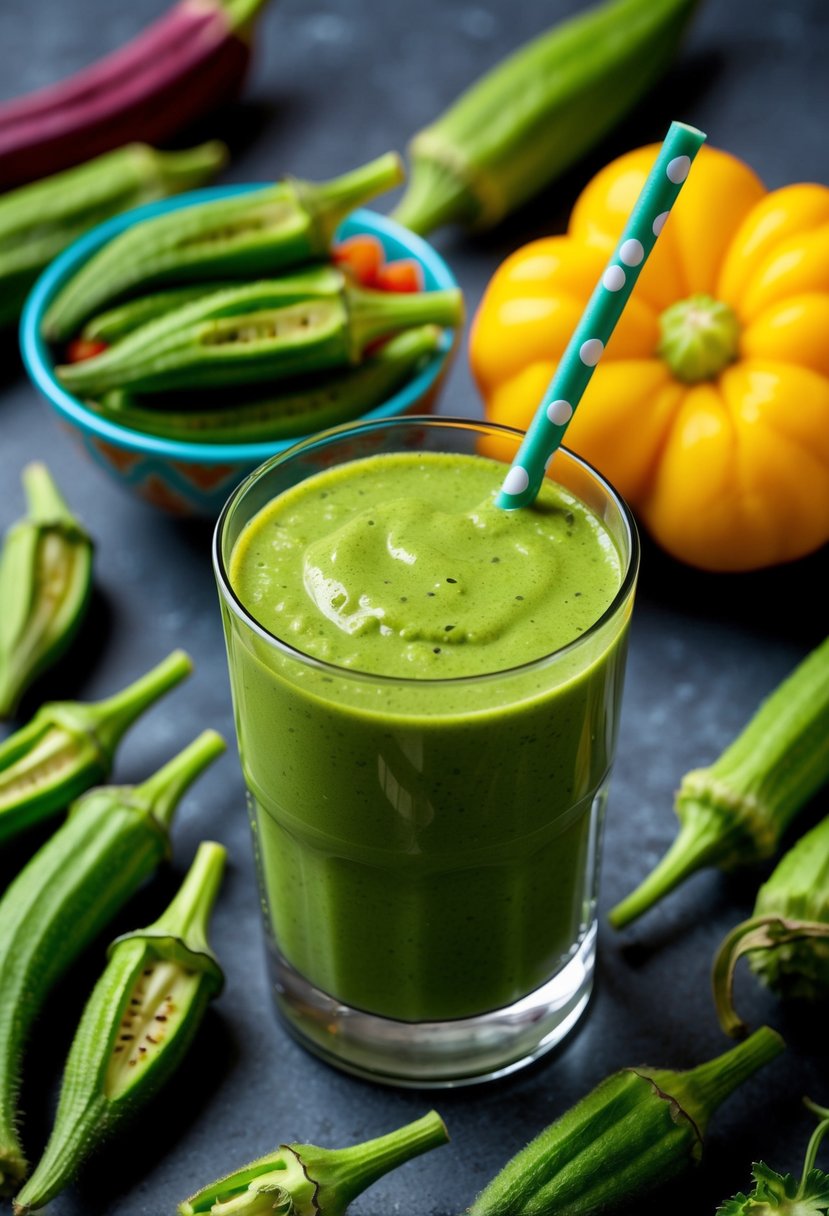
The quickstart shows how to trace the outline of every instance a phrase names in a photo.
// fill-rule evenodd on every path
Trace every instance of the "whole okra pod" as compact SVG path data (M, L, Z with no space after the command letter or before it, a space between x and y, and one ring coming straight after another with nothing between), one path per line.
M432 1111L420 1119L382 1137L346 1149L330 1150L307 1144L284 1144L272 1153L262 1157L204 1188L177 1207L180 1216L341 1216L354 1199L382 1176L413 1158L448 1141L445 1125L436 1112Z
M131 1118L174 1072L197 1032L210 999L217 995L223 984L222 971L208 943L208 921L220 886L227 851L217 843L202 843L179 892L162 916L147 928L119 937L110 948L109 961L85 1008L67 1060L54 1127L40 1162L13 1204L17 1216L42 1208L69 1183L91 1152L127 1118Z
M358 363L370 342L398 330L425 324L458 325L462 317L462 295L457 289L409 294L367 290L353 286L340 271L330 268L278 279L262 281L214 293L145 324L102 353L81 362L56 368L61 383L73 392L94 397L115 389L145 393L179 389L242 384L305 374Z
M715 1004L721 1025L727 1033L735 1035L744 1032L745 1026L733 1008L733 978L736 964L743 955L747 955L751 969L769 988L780 995L819 1000L829 996L829 820L828 816L797 842L784 856L758 892L753 916L739 925L725 937L715 959L712 978Z
M189 785L224 749L224 742L216 732L206 731L139 787L103 787L89 792L72 805L68 819L27 864L0 899L0 1173L0 1191L14 1192L27 1173L24 1154L18 1137L19 1117L17 1102L21 1056L31 1023L55 982L151 874L168 853L169 830L176 807Z
M108 775L118 743L130 725L150 706L192 671L192 663L184 651L175 651L147 674L115 695L96 703L54 702L43 705L30 722L0 743L0 843L67 806L73 799Z
M133 143L80 165L0 196L0 326L15 321L31 286L42 269L69 244L93 226L114 215L136 206L193 188L211 179L224 166L228 151L220 142L212 141L195 148L173 152L160 152L145 144Z
M629 924L698 869L710 865L732 870L773 856L787 827L813 794L829 779L829 638L811 652L762 704L745 728L711 767L692 771L683 778L675 801L681 829L671 848L641 885L612 910L608 918L617 929Z
M263 387L255 390L208 390L136 398L119 391L104 395L94 408L113 421L131 429L173 439L208 443L259 442L293 437L340 424L381 404L412 377L423 362L438 349L442 333L432 325L403 331L375 350L357 367L293 381L288 390L263 396Z
M45 464L33 462L24 468L22 478L29 512L7 532L0 557L0 720L14 713L24 692L33 680L64 654L81 623L89 602L92 584L93 543L87 532L71 513Z
M390 153L323 185L287 180L268 187L192 205L137 223L107 244L84 265L57 296L46 313L44 335L53 341L69 338L84 320L117 297L152 285L268 275L281 272L285 268L325 257L334 231L344 216L368 199L402 181L402 166L398 155Z
M739 1085L784 1049L784 1042L774 1031L764 1026L742 1044L686 1073L638 1067L614 1073L514 1157L478 1197L470 1209L470 1216L594 1216L624 1207L665 1184L699 1161L707 1122L716 1109Z

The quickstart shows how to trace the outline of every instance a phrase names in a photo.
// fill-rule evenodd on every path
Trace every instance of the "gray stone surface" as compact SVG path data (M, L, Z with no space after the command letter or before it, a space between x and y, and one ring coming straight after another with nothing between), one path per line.
M226 842L233 862L216 917L215 942L229 980L184 1068L153 1107L88 1168L79 1184L54 1204L55 1216L160 1216L197 1185L286 1139L344 1144L388 1130L435 1103L449 1122L453 1144L380 1183L354 1206L355 1216L448 1216L461 1211L507 1157L611 1070L630 1062L686 1067L724 1048L708 995L708 961L723 932L750 909L759 876L700 875L621 940L602 927L598 987L590 1015L561 1051L520 1076L472 1091L423 1094L379 1088L339 1074L306 1054L274 1023L268 1003L241 779L232 753L186 799L176 832L174 866L122 916L119 929L152 917L203 836ZM262 179L273 172L325 177L404 141L501 54L580 4L549 0L418 0L353 0L348 4L276 0L263 23L261 48L245 100L223 124L237 147L230 180ZM622 734L607 831L602 906L619 899L663 851L672 835L671 793L684 770L713 758L761 699L821 635L825 626L825 556L765 574L735 578L707 576L681 568L647 545L632 641ZM137 780L208 724L232 737L232 719L206 529L173 523L121 494L61 433L21 374L11 342L0 366L0 524L7 525L21 510L17 471L27 459L46 456L99 542L94 610L73 657L42 684L42 695L94 698L118 687L179 644L196 660L196 675L149 714L127 739L117 761L117 780ZM670 81L588 160L496 233L475 241L447 231L436 239L456 271L472 308L501 257L531 236L560 229L579 188L598 165L627 147L660 137L672 115L706 127L713 142L749 159L771 187L793 180L827 180L825 131L829 110L826 7L822 0L708 0ZM640 1216L701 1216L747 1181L750 1160L763 1157L797 1172L812 1122L798 1103L802 1093L829 1102L825 1020L807 1009L779 1006L743 975L739 994L755 1025L768 1018L790 1038L789 1054L728 1104L713 1126L705 1168L670 1197L636 1207ZM161 0L114 5L108 0L4 0L0 6L0 91L7 96L48 81L121 41L164 6ZM51 1002L29 1049L24 1090L26 1142L35 1154L47 1130L61 1060L102 954L94 950ZM475 414L479 404L462 356L446 388L443 411ZM25 854L26 848L0 860L0 883ZM825 795L814 807L814 817L828 809Z

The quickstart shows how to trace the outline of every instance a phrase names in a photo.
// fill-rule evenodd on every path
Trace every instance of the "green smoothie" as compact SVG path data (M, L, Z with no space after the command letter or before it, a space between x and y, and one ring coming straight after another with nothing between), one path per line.
M480 456L405 452L371 456L319 472L276 497L250 520L234 545L227 574L241 605L282 647L240 625L226 608L226 630L242 763L252 799L255 842L273 947L317 988L358 1009L406 1021L455 1019L506 1006L543 984L570 958L594 920L595 874L604 790L614 747L627 618L601 621L622 582L622 561L607 528L576 497L547 481L534 508L505 513L493 505L505 466Z

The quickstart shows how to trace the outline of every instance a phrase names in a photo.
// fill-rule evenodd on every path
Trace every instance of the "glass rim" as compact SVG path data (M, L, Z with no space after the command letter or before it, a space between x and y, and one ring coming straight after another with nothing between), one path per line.
M400 685L422 688L450 687L525 674L579 650L611 621L631 595L638 574L640 546L637 528L629 506L608 480L585 459L563 445L556 450L589 475L613 502L623 523L628 544L627 566L619 587L607 608L584 632L565 645L515 666L469 675L433 677L393 676L344 667L310 655L270 631L258 621L242 603L232 586L222 553L221 541L230 514L251 487L275 466L286 463L303 452L326 446L329 442L349 435L405 426L427 426L431 428L489 432L513 437L520 443L524 433L516 428L482 419L427 415L403 415L397 417L350 423L321 431L270 457L245 477L226 500L215 526L212 541L213 568L221 598L238 619L270 646L294 661L328 675L363 682Z

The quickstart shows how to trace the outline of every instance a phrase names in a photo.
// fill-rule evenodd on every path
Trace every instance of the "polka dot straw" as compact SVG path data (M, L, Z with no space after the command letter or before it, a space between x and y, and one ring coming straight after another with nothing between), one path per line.
M566 429L611 336L637 280L689 172L695 156L706 137L702 131L675 121L671 126L612 257L595 288L509 470L496 499L496 506L509 510L528 505L535 499L552 455L560 445Z

